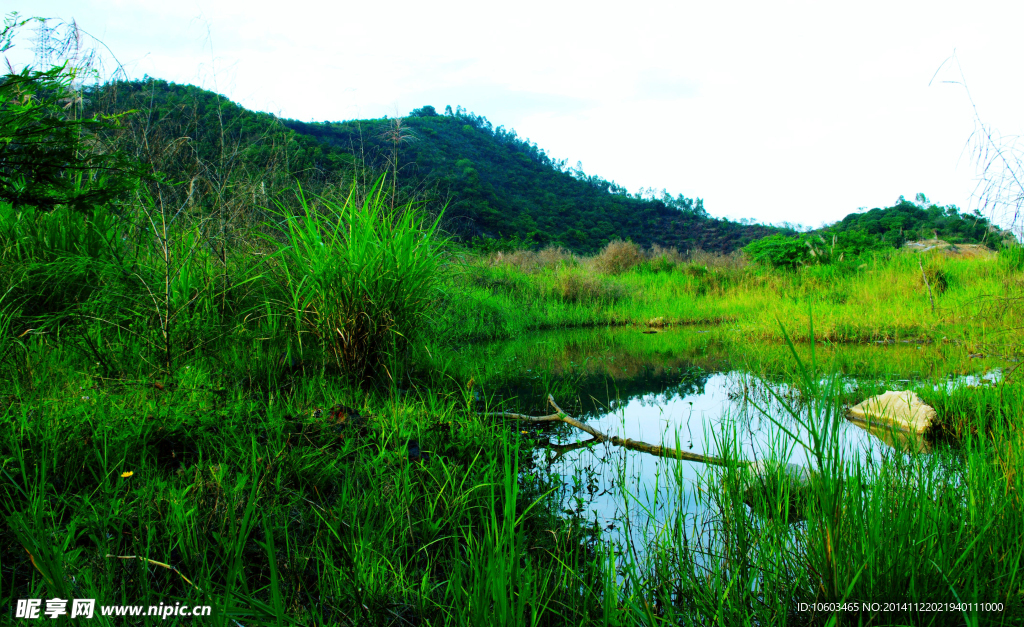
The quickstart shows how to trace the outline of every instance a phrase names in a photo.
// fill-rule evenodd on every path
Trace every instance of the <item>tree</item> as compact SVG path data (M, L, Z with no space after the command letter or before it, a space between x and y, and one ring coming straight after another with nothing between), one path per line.
M410 114L411 117L434 117L438 116L436 110L433 106L427 105L420 108L413 110Z

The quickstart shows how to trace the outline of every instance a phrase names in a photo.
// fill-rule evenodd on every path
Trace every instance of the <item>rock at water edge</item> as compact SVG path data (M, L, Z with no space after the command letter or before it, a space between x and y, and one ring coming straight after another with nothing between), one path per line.
M851 408L847 414L848 419L874 426L886 426L908 432L922 434L930 427L937 416L935 409L926 404L915 394L909 391L888 391L880 395L872 397Z

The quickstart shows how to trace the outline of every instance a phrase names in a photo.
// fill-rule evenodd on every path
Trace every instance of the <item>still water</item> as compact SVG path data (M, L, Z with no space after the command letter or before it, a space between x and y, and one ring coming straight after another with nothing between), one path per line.
M474 347L476 381L489 408L537 415L553 413L545 400L550 392L565 411L604 433L699 454L752 461L771 459L813 470L816 463L803 444L811 442L803 422L813 415L793 382L798 358L810 369L810 347L798 346L796 358L787 346L747 346L721 329L696 329L691 327L647 334L635 328L536 334L514 341ZM521 424L521 428L543 444L535 452L535 468L562 486L562 509L591 522L620 547L650 540L668 521L682 517L698 522L712 514L708 499L697 497L720 477L721 469L700 463L663 458L591 441L590 435L562 424L552 428ZM943 358L917 346L862 347L847 346L814 351L814 368L840 377L841 394L855 402L902 381L934 375L934 362ZM909 446L927 454L927 444L894 440L891 433L870 433L843 419L838 423L838 439L844 458L871 464L882 464L888 455L909 455Z

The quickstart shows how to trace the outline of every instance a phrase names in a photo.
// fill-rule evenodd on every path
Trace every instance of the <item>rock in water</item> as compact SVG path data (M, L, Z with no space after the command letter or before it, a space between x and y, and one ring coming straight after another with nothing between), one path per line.
M922 434L930 428L937 415L935 409L926 404L915 394L909 391L888 391L880 395L872 397L851 408L846 416L851 420L873 426L885 426L911 433Z

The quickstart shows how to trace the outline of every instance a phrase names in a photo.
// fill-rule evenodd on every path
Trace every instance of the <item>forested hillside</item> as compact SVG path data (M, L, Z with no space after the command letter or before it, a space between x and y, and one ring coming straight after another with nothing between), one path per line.
M726 253L780 229L710 218L699 198L630 194L621 186L549 157L541 148L500 126L496 128L485 118L458 108L439 114L428 105L414 111L406 118L313 123L285 120L286 125L304 136L314 137L329 146L359 157L365 164L377 170L397 168L397 186L407 195L420 195L446 205L447 228L460 236L514 239L529 247L561 245L578 252L595 252L614 239L629 239L643 246L673 246L682 251L699 248Z
M1005 234L977 211L970 213L963 213L954 205L940 206L930 202L924 194L917 194L914 201L906 200L902 195L894 206L886 208L875 208L862 213L851 213L841 221L831 225L829 229L836 232L863 231L895 246L900 246L905 242L920 239L938 238L955 244L960 243L985 244L992 248L999 248Z
M680 249L731 252L771 234L777 236L761 245L789 250L786 259L810 255L807 237L841 235L840 240L856 242L855 247L898 246L909 240L936 236L954 243L985 243L996 248L1002 236L982 216L932 204L921 194L913 202L902 198L892 207L851 214L839 222L809 234L709 217L701 199L650 192L631 194L617 184L550 157L534 143L459 107L441 114L428 105L403 118L306 123L248 110L209 90L148 78L142 80L110 83L87 90L82 97L82 116L121 116L117 124L99 132L109 151L141 163L155 194L198 211L228 210L237 218L253 217L276 201L293 202L296 184L314 195L345 188L352 180L367 182L387 171L401 198L422 200L435 211L445 207L444 228L456 237L486 247L502 244L533 248L556 244L581 253L593 253L615 239L631 240L645 248L655 244Z
M937 238L953 244L982 244L996 251L1013 240L1012 235L992 224L978 212L962 213L955 205L940 206L930 202L924 194L917 194L914 201L908 201L902 195L894 206L848 214L843 220L811 232L789 235L773 235L750 243L744 250L748 257L775 267L794 268L805 265L826 264L843 261L853 263L864 253L899 248L909 241Z
M193 209L212 211L214 206L193 206L198 198L206 205L231 206L231 213L243 218L245 200L250 208L273 205L274 199L290 202L296 182L313 195L344 187L353 180L367 183L382 172L389 172L400 199L424 200L433 211L445 208L444 228L457 238L486 247L499 243L531 248L559 245L580 253L593 253L614 239L631 240L644 247L655 245L727 253L781 229L711 218L700 200L651 192L630 194L623 187L551 158L535 144L460 107L440 115L430 106L413 111L408 117L314 123L279 119L271 114L250 111L209 90L148 78L142 80L112 83L91 89L84 97L86 115L113 115L131 112L103 138L107 145L137 160L164 184L161 193Z
M181 85L148 78L139 81L117 82L90 88L84 95L83 117L120 115L119 122L98 133L107 150L122 154L141 164L147 177L147 190L160 202L178 203L192 212L228 212L241 221L264 216L262 209L273 206L276 201L294 205L297 184L310 194L321 194L350 177L356 165L353 156L290 130L271 114L250 111L217 94L189 85Z

